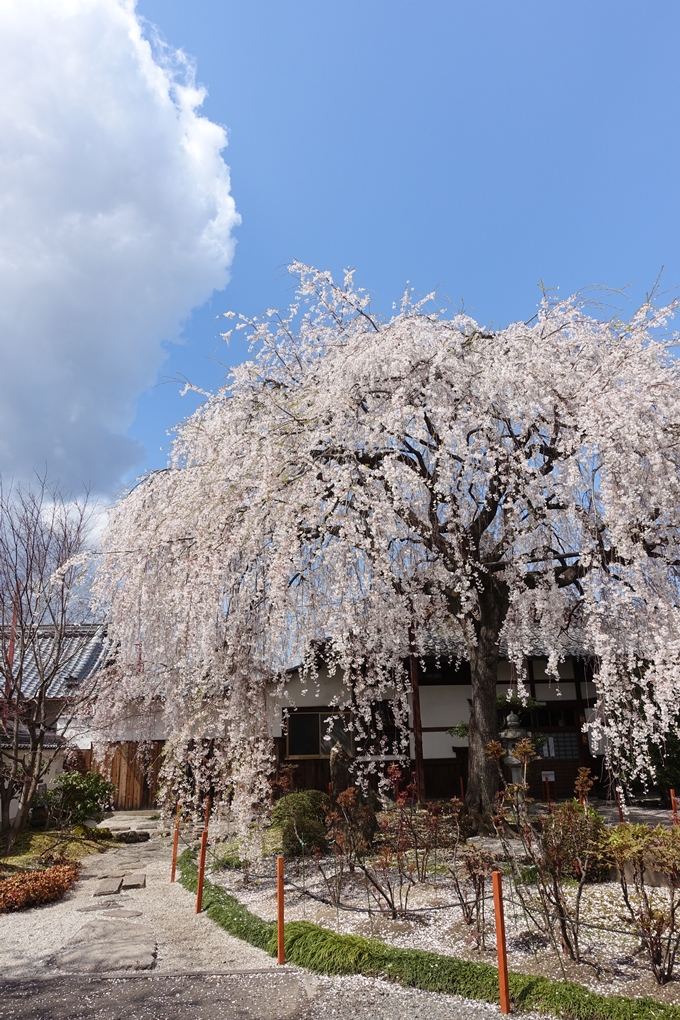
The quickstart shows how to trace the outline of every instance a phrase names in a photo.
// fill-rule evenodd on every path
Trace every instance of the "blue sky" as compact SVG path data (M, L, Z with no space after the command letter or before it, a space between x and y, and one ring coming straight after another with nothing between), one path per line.
M277 268L294 257L337 272L352 265L385 312L408 280L423 293L435 286L484 323L503 323L532 315L540 280L566 294L593 283L619 288L632 283L630 298L640 298L664 265L665 286L680 284L678 149L680 90L680 5L670 2L590 2L348 0L342 4L309 0L140 0L138 11L196 60L198 80L209 89L203 112L228 128L232 191L241 217L231 284L186 323L186 346L173 349L163 369L214 386L223 372L207 359L215 348L215 314L228 308L251 313L288 300L290 284ZM141 396L132 432L147 444L150 463L157 463L161 429L187 412L175 386L163 386ZM236 348L219 356L238 360L243 352Z
M680 5L670 0L562 3L530 0L342 0L137 0L5 1L0 8L0 203L4 215L0 251L0 473L20 477L45 468L75 487L86 481L108 498L141 471L165 463L169 429L197 406L197 396L180 397L178 377L210 389L223 382L226 364L243 359L245 349L220 345L218 314L229 309L251 314L289 301L293 292L283 267L294 258L339 273L349 265L386 314L408 280L422 294L435 287L487 326L532 316L542 281L566 295L591 283L630 288L633 302L652 286L663 265L665 287L680 285L678 156ZM208 91L202 103L187 65L181 77L182 53L194 64L196 82ZM157 31L167 46L146 45Z

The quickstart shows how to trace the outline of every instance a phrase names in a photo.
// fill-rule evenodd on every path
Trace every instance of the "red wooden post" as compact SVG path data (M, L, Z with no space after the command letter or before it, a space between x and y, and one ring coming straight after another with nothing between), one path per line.
M672 789L670 791L673 819L673 825L677 826L679 823L678 819L677 806L677 802L674 788Z
M624 823L624 817L622 807L621 796L619 788L617 786L616 793L617 802L619 818L619 823L622 824Z
M462 775L459 776L460 787L461 801L465 801L464 783Z
M511 1012L510 1001L508 974L504 917L502 893L502 876L500 871L493 871L492 876L496 933L499 979L500 1007L502 1013L507 1014Z
M545 782L547 801L548 810L550 813L551 809L550 786L550 781L546 777Z
M196 913L199 914L202 908L202 898L204 879L206 852L207 848L208 830L204 829L202 833L198 873L198 879L196 905Z
M277 858L277 964L282 965L285 963L284 921L284 857L280 855Z
M210 795L206 799L206 805L204 827L201 838L201 844L199 862L196 907L196 914L200 913L202 908L202 897L204 880L206 853L207 849L209 820L211 804Z
M172 858L171 883L175 882L176 870L176 865L178 850L180 819L180 806L178 802L176 813L176 819L174 833Z

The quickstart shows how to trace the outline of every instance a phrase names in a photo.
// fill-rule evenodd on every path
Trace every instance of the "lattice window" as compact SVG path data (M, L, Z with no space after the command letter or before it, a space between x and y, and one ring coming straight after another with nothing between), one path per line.
M540 751L542 758L571 759L579 759L579 751L578 734L569 732L562 732L549 735L546 741L542 746Z

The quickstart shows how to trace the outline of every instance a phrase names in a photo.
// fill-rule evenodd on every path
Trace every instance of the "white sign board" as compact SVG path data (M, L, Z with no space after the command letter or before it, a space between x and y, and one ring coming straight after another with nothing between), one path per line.
M555 771L542 771L542 782L548 781L555 783Z

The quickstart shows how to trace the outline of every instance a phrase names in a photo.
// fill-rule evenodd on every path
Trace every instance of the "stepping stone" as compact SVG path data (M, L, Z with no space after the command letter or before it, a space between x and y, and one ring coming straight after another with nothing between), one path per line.
M152 931L140 925L131 925L127 920L97 919L85 924L64 949L51 957L50 964L64 971L80 973L95 973L126 970L149 970L155 965L156 943Z
M113 909L118 910L123 908L123 902L131 903L132 897L121 895L115 900L106 900L100 903L93 905L89 905L85 907L76 908L76 912L89 912L102 911L108 909Z
M102 915L103 917L122 918L130 918L142 916L142 912L141 911L125 909L112 909L105 911Z
M107 878L99 881L97 889L93 893L94 897L115 895L119 893L123 879L121 878L114 878L116 879Z
M130 874L122 880L122 890L139 889L146 888L146 876L144 872Z

